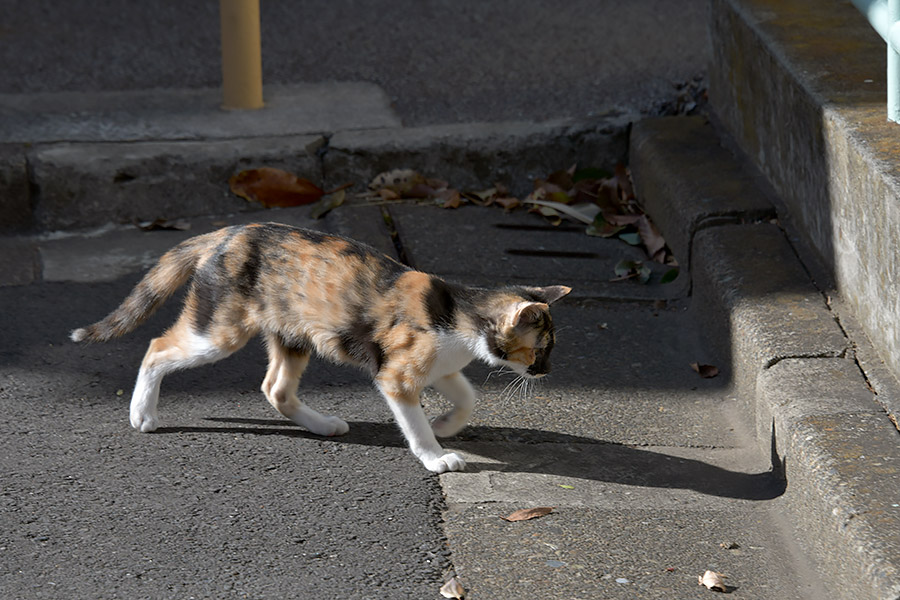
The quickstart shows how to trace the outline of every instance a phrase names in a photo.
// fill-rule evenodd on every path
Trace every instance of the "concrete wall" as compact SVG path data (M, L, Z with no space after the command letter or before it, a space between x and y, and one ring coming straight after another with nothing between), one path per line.
M885 44L849 2L810 0L710 0L712 60L710 67L710 100L718 119L770 181L784 204L784 217L815 251L845 301L894 374L900 374L900 169L900 124L886 122Z

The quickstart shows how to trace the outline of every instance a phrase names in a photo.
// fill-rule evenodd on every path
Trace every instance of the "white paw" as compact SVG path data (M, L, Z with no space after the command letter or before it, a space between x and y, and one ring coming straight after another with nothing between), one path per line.
M158 415L154 414L134 412L130 416L130 421L133 428L142 432L151 432L156 430L159 425L159 420Z
M334 416L323 417L322 422L316 424L316 431L311 431L315 434L325 436L337 436L346 434L349 430L349 425L343 420Z
M465 427L466 421L457 417L456 411L451 411L438 417L432 422L431 426L434 433L437 437L445 438L454 436Z
M442 473L450 471L460 471L465 469L466 465L465 460L455 453L449 453L434 459L428 459L422 461L425 467L430 471L437 473Z

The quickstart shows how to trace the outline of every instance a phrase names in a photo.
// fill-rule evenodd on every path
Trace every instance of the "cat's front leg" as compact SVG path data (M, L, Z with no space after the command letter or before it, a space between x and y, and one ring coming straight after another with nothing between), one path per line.
M460 371L441 378L434 382L433 386L449 401L454 405L453 409L435 419L432 423L432 429L438 437L451 437L464 428L472 414L474 408L475 390Z
M466 464L464 459L456 453L445 452L439 444L419 402L419 393L398 393L391 389L392 386L379 383L379 387L393 413L395 419L406 439L412 452L430 472L443 473L449 471L459 471L465 469Z

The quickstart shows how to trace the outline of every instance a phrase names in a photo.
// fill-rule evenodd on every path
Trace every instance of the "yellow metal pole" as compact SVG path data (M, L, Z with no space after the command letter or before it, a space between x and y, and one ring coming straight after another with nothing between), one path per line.
M223 109L257 109L263 107L261 59L259 0L220 0L221 38L224 99Z

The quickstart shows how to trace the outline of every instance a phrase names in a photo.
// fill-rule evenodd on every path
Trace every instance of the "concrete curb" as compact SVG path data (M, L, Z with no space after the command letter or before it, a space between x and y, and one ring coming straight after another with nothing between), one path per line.
M749 214L742 218L738 188L724 194L716 174L731 178L740 164L731 158L732 166L723 168L724 154L713 131L699 122L673 118L642 121L634 126L631 158L639 196L649 205L669 206L659 225L664 236L679 247L688 248L693 285L692 309L725 335L713 337L727 341L717 350L730 359L736 394L747 399L746 414L756 425L758 444L773 455L773 465L784 472L788 483L785 498L802 545L818 562L824 583L839 598L900 598L900 524L896 490L900 481L900 451L896 430L874 398L851 351L851 344L780 229L768 221L740 224L760 216L760 205L750 204ZM670 139L690 130L676 149ZM665 165L662 177L650 175L656 165ZM709 219L727 214L725 224ZM752 173L739 180L746 183L756 177ZM712 162L697 168L698 158ZM696 178L698 168L707 176Z
M713 57L710 63L710 102L724 127L749 160L764 174L782 201L782 214L798 223L795 229L821 265L848 308L896 378L900 372L900 310L896 301L900 269L895 233L900 229L900 187L897 125L886 120L886 71L884 43L859 11L848 2L817 2L810 0L787 0L776 3L763 0L711 0L710 34Z
M0 232L43 231L94 227L106 224L252 211L256 208L228 191L228 179L233 173L247 168L270 166L288 170L328 188L349 182L361 189L379 172L399 168L413 168L463 189L491 187L496 181L510 186L516 194L529 191L533 177L546 175L547 168L563 168L572 164L607 165L626 160L628 128L635 115L615 113L585 121L557 121L542 123L493 123L340 131L333 133L205 140L65 142L30 145L9 144L0 148Z

